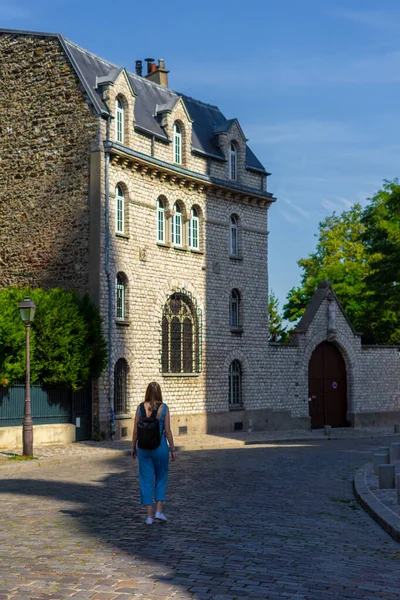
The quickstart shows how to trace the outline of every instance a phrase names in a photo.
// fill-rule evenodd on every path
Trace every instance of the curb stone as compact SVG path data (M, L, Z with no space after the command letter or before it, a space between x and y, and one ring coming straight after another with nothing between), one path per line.
M368 512L377 523L400 544L400 517L394 513L379 500L368 487L365 480L366 475L373 472L373 463L368 463L358 470L354 478L353 485L355 496L360 505Z

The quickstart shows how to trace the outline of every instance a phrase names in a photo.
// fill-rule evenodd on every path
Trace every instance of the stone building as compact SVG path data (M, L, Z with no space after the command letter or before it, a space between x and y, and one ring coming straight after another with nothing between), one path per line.
M114 430L121 437L130 435L133 413L151 379L159 381L171 410L174 433L225 432L246 428L308 427L314 411L308 388L308 367L314 349L323 342L344 356L346 397L340 423L363 424L374 418L359 416L385 411L395 419L399 410L399 366L397 349L369 349L362 347L329 287L319 288L290 345L268 344L267 212L275 198L267 189L268 172L253 154L237 119L226 119L218 108L170 90L164 61L148 60L143 72L143 61L136 61L136 73L131 73L82 49L60 35L6 30L0 30L0 195L0 286L62 286L83 293L88 292L100 307L109 348L109 367L95 388L93 410L95 427L107 434ZM336 316L336 333L326 325L328 307L337 305ZM382 363L391 365L391 377L382 384ZM380 403L376 405L375 389L379 391ZM370 380L368 393L362 378Z

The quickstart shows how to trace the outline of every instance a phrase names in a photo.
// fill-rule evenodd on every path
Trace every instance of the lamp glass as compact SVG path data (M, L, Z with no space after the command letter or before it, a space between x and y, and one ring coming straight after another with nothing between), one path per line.
M28 297L24 299L24 300L19 306L19 307L21 318L25 323L29 323L33 321L35 315L36 307L33 301L31 301Z

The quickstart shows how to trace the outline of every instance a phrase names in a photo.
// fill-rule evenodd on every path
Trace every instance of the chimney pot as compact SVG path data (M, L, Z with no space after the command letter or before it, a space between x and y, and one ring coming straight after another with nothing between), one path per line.
M151 66L153 62L154 64L155 59L153 58L145 58L145 62L147 62L147 74L150 74L151 70Z
M143 67L142 60L136 60L136 73L138 76L142 76L142 69Z

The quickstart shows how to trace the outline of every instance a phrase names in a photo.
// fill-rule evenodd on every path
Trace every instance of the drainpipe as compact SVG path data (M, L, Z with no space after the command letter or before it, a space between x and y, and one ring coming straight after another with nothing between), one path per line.
M112 301L113 285L110 267L110 208L109 185L109 176L110 154L106 147L105 154L105 270L107 279L108 293L108 351L109 355L108 360L109 394L110 424L110 435L112 440L115 433L115 424L114 401L111 385L112 375L113 353L112 326ZM110 132L111 116L107 116L106 140L110 140Z

